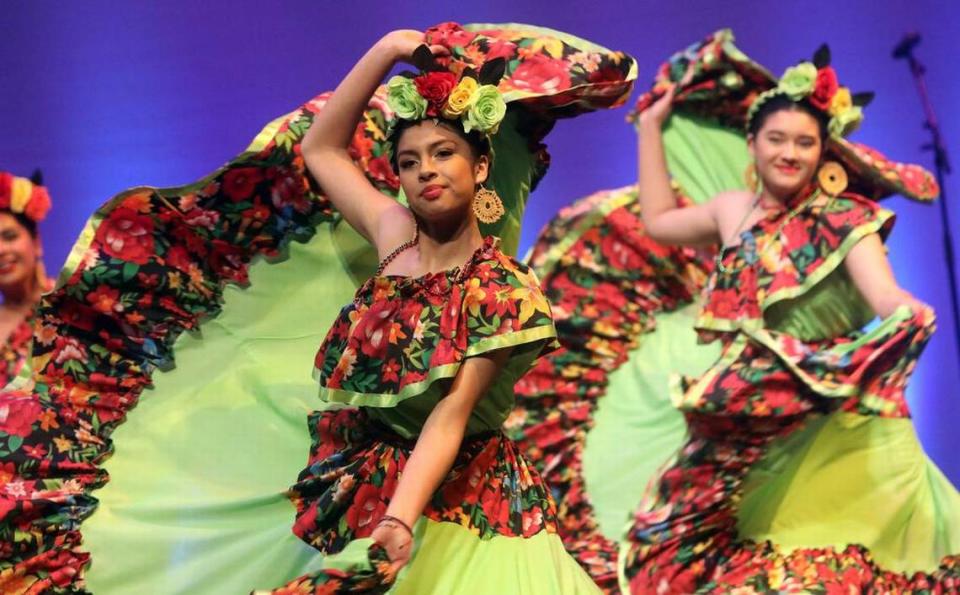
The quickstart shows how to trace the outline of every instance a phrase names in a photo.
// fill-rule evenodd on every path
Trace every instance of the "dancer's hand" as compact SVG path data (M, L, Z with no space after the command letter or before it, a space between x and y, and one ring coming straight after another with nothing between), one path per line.
M379 544L384 547L391 562L392 571L396 572L409 562L413 545L412 533L404 526L385 518L375 528L371 536Z
M686 86L693 78L694 70L692 67L687 70L679 83L671 83L663 95L639 115L639 121L642 126L654 126L659 129L670 114L672 110L674 98L678 88Z
M414 51L421 45L426 44L425 36L423 32L415 30L395 30L385 35L378 43L379 46L389 53L393 57L395 61L410 62ZM429 46L430 51L436 56L449 55L449 50L444 46L434 44Z

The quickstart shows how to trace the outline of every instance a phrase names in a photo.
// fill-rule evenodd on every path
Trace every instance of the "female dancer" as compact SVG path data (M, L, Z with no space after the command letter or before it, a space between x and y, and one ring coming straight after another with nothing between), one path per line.
M42 247L37 228L38 223L44 219L51 205L49 196L42 184L39 172L29 179L14 176L5 172L0 172L0 294L4 298L0 307L0 385L4 385L17 375L26 357L33 331L29 321L42 292L49 289L50 282L46 277L42 261Z
M528 268L499 251L495 237L483 237L477 219L493 224L504 212L495 194L485 188L492 167L488 136L495 134L507 107L493 81L468 73L459 79L447 70L428 71L413 79L395 76L388 85L388 102L401 119L391 134L391 160L409 205L405 207L381 194L362 176L347 153L354 128L377 85L398 60L410 60L419 46L425 52L423 33L399 30L384 37L361 59L331 97L302 142L305 163L343 218L377 248L380 266L336 320L316 359L322 399L357 407L326 411L311 417L313 441L310 464L294 488L298 510L297 535L316 547L335 552L355 538L369 536L386 550L390 573L406 565L417 547L416 559L398 585L398 593L595 592L587 574L566 554L556 532L554 507L539 477L531 471L498 429L513 406L512 385L555 335L548 306ZM353 580L337 573L319 573L294 582L282 592ZM344 564L337 555L329 563Z
M921 452L902 394L906 380L932 328L932 312L896 285L880 244L892 225L892 215L871 200L895 193L926 201L937 194L931 175L917 167L893 163L872 149L843 139L859 122L866 98L838 85L826 49L777 81L733 46L730 31L722 31L674 56L659 72L657 89L640 100L641 187L598 194L563 212L534 250L534 265L559 313L558 332L562 342L575 326L580 336L561 357L551 355L517 386L523 406L520 430L529 454L544 451L550 464L546 479L556 489L570 548L608 592L793 591L952 589L956 584L960 495ZM682 321L693 322L706 345L694 346ZM617 521L641 504L625 535ZM669 380L649 363L689 375ZM578 390L548 389L557 376ZM884 319L871 331L860 330L877 313ZM752 164L746 185L738 180L746 164ZM685 71L694 79L673 88ZM650 476L653 490L640 502ZM664 147L673 179L667 178ZM701 305L694 296L705 285Z
M636 515L622 562L630 590L658 589L727 591L740 587L760 590L863 589L882 591L956 585L956 555L946 557L939 569L937 552L949 543L929 543L930 533L950 539L938 506L956 512L957 494L940 482L943 497L928 498L929 481L913 483L917 498L872 511L834 526L835 504L856 496L888 502L886 495L929 464L920 456L904 462L876 456L875 448L896 448L884 438L849 428L859 426L883 427L883 418L905 418L904 387L914 362L933 329L933 312L897 285L881 244L892 224L892 214L856 192L846 192L847 174L839 163L825 160L825 146L830 136L841 138L859 125L866 96L854 96L838 83L824 46L812 60L788 69L775 87L755 97L746 115L747 145L756 176L755 190L724 192L704 204L678 209L669 183L660 130L674 97L674 86L640 115L640 190L645 228L654 239L667 244L720 244L697 329L723 346L720 358L703 376L686 381L675 397L688 422L690 435L673 464L662 473L651 499ZM830 419L806 457L821 456L835 446L830 465L812 476L821 489L786 485L782 475L804 478L811 470L786 458L775 465L763 458L822 417ZM808 499L844 472L854 485L835 487L812 508ZM921 559L930 574L895 573L878 560L909 568ZM740 542L737 521L746 532L770 533L768 540ZM899 537L879 536L873 552L862 544L878 527ZM879 326L866 334L860 330L875 314L883 319ZM770 516L764 521L736 516L745 507L749 515ZM751 485L750 501L742 502L745 482ZM777 499L779 507L757 498Z
M439 54L421 78L398 79L372 93L376 80L417 37L408 31L378 43L336 95L323 94L267 126L246 151L203 180L180 188L134 188L112 199L94 214L69 257L59 286L40 303L37 332L52 339L34 345L35 408L23 446L0 460L7 482L0 490L0 590L180 593L237 593L291 583L294 590L383 589L402 565L401 590L469 593L502 587L531 593L593 587L558 545L549 497L495 429L512 404L511 380L551 341L552 323L533 276L503 253L515 251L526 197L546 170L545 137L557 119L623 103L636 75L632 58L563 33L516 24L461 26L449 22L426 30L424 41ZM470 207L475 189L483 216L499 212L491 194L473 186L482 181L502 198L503 217L478 228ZM306 148L300 141L328 106L351 121L320 121ZM326 403L319 401L309 371L322 341L315 367ZM376 275L377 263L403 243L411 244ZM505 72L495 93L496 57L505 58ZM289 490L313 441L310 466Z

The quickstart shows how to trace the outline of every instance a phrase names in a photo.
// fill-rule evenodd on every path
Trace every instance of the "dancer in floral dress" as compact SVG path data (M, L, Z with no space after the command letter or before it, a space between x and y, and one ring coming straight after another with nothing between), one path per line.
M0 590L113 593L233 593L281 587L280 592L382 591L417 592L590 592L596 589L559 542L550 494L498 429L513 404L512 383L554 339L550 311L530 270L513 259L526 198L549 165L543 140L557 119L623 104L637 73L632 58L563 33L521 25L446 25L394 35L376 46L335 94L324 94L267 126L247 151L210 176L186 187L129 189L98 209L70 255L59 286L41 303L33 361L35 389L27 394L38 407L23 447L1 461L11 473L2 493ZM421 41L432 49L417 59L424 72L376 86L396 57L408 58ZM22 452L39 444L44 456L30 461ZM472 208L475 193L478 212L493 222L477 224ZM424 188L423 176L436 176L433 189ZM310 373L313 362L322 400Z
M20 373L26 359L32 337L31 317L42 291L50 289L51 282L46 275L42 260L42 246L37 226L46 217L51 205L50 198L38 171L29 179L16 176L6 172L0 172L0 293L3 297L0 313L0 384L5 385ZM5 420L11 419L13 412L7 411Z
M921 451L903 396L907 378L934 326L931 310L897 286L882 248L894 215L873 201L892 193L928 201L938 193L932 177L921 168L890 162L874 150L844 138L860 121L870 95L853 93L838 83L825 48L777 80L734 47L730 31L721 31L675 55L659 72L657 86L640 100L641 186L592 195L559 215L534 248L532 261L554 306L564 352L549 355L518 384L521 408L511 420L512 430L556 492L568 547L607 592L950 592L956 589L960 495ZM684 322L695 327L703 345L696 345ZM626 531L617 523L635 509ZM862 329L877 314L880 324Z

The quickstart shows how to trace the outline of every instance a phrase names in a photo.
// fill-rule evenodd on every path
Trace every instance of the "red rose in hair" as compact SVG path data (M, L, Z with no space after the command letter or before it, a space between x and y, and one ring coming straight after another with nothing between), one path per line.
M120 207L115 210L105 219L97 230L96 236L104 251L108 255L122 260L139 264L145 264L154 252L153 223L151 218L126 207Z
M419 93L428 103L427 116L438 116L441 110L446 103L448 97L458 82L456 75L450 72L444 71L429 72L414 78L414 83Z
M235 202L241 201L249 197L252 193L257 183L262 180L262 173L256 168L237 168L229 171L224 175L223 184L223 191L229 198Z
M810 103L818 109L824 111L828 110L832 99L838 90L839 86L834 68L827 66L818 70L814 90L809 99Z
M570 79L567 65L561 60L557 60L543 54L534 54L521 63L511 76L511 84L514 89L535 93L554 92L568 89L570 85Z
M32 191L31 196L25 208L24 213L26 216L35 222L39 222L43 220L51 207L51 200L47 191L43 186L35 186Z
M431 44L442 45L447 47L460 46L464 46L470 43L475 38L477 34L463 29L459 24L451 22L447 22L428 29L424 32L425 39Z
M9 209L12 191L12 182L13 178L12 174L5 172L0 172L0 208Z

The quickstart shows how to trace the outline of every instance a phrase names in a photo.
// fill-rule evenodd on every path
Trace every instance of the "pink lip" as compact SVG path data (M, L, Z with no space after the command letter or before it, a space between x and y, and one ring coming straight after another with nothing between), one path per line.
M799 172L800 168L796 167L779 165L774 167L785 174L795 174Z
M439 185L427 185L421 192L421 197L422 197L428 200L434 200L440 196L444 189L444 187Z

